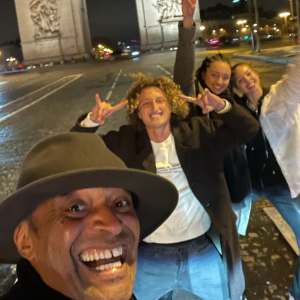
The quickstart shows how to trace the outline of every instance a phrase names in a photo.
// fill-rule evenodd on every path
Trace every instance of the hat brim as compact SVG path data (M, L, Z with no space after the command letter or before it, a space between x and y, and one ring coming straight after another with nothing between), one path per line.
M148 172L134 169L115 169L88 169L69 172L41 179L18 190L3 201L0 205L0 262L5 263L16 263L20 257L13 240L13 234L16 227L23 219L27 217L44 201L58 195L69 193L75 190L100 187L114 188L122 188L134 193L138 199L135 209L140 223L140 238L143 239L149 235L154 231L166 220L176 207L178 200L178 192L171 182L163 178Z

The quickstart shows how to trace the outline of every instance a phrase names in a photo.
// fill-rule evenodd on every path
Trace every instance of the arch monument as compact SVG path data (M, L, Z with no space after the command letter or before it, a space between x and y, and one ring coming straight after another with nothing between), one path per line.
M178 45L178 21L182 20L181 0L136 0L136 4L138 17L141 45L141 50L154 50L167 48ZM194 19L196 24L196 28L200 28L200 15L199 6L197 3ZM196 38L200 36L198 29Z
M25 65L41 63L61 61L75 59L86 59L90 57L91 47L92 49L86 4L86 0L15 0L15 4L17 15L19 30Z

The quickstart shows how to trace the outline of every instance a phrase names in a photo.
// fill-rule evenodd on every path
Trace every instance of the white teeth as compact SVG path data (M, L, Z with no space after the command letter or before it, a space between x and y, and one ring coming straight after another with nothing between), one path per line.
M113 257L117 257L122 255L122 247L121 246L117 248L114 248L112 251Z
M111 269L117 268L122 266L122 264L119 260L119 262L111 263L103 265L97 266L95 269L99 271L101 271Z
M99 254L100 259L105 259L105 256L103 251L100 251Z
M95 250L91 253L82 253L80 256L81 260L84 262L88 262L97 261L101 259L109 259L113 257L118 257L122 255L123 254L122 247L123 246L120 246L111 250L105 249L107 250Z
M96 261L100 259L100 258L97 252L95 252L94 256Z
M112 256L112 254L110 250L105 250L104 253L106 259L110 259Z

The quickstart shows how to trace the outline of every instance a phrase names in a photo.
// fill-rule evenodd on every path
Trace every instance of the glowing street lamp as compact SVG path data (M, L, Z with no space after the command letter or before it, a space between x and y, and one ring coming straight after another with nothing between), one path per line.
M238 25L242 25L248 22L246 21L248 20L238 20L237 23Z
M285 22L286 34L288 32L287 21L287 17L291 15L290 14L289 12L283 12L279 14L279 17L284 17L285 18Z

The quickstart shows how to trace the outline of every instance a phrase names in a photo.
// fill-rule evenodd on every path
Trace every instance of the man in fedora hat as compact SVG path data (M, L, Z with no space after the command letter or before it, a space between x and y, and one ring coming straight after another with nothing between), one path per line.
M94 134L64 133L43 140L32 149L24 160L17 186L16 191L0 204L0 263L18 263L17 267L18 281L1 300L20 299L25 300L46 299L64 300L68 299L79 300L123 300L134 299L132 292L136 266L138 242L150 234L162 224L176 207L178 196L176 188L168 181L154 174L138 170L128 169L120 159L107 149L101 138Z

